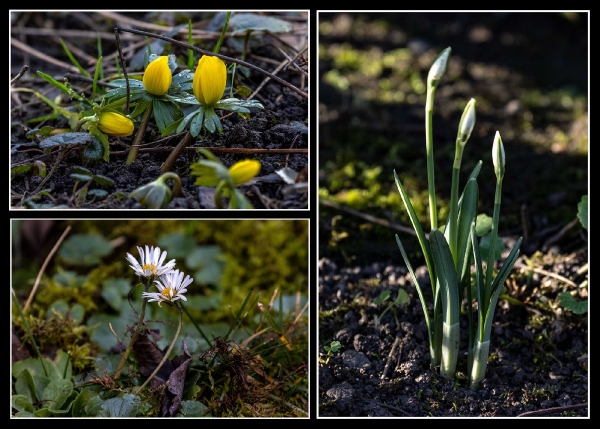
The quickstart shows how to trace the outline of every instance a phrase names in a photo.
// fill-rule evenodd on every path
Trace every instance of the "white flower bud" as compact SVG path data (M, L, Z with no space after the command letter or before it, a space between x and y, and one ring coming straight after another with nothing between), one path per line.
M448 62L451 52L451 48L447 46L438 56L431 67L428 76L427 83L429 87L436 87L440 80L446 72Z
M505 171L505 153L502 141L498 130L495 135L492 151L492 157L494 169L496 175L499 180L503 179Z
M475 121L475 107L476 101L472 98L466 106L460 121L458 138L462 147L466 144L471 134L474 127Z

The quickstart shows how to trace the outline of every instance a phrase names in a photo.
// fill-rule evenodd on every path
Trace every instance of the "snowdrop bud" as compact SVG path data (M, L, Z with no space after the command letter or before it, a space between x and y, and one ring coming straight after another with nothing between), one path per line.
M474 127L475 121L475 107L476 101L472 98L467 105L463 113L459 126L459 133L458 138L462 147L466 144L471 134Z
M437 87L440 79L442 78L446 71L449 58L451 52L451 48L447 46L438 56L431 67L428 76L427 83L428 87Z
M505 172L505 153L502 141L498 130L495 135L492 151L492 155L494 170L498 180L502 180Z

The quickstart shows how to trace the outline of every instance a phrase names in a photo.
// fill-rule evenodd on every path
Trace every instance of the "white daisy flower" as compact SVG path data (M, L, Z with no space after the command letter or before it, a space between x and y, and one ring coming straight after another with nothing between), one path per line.
M187 286L193 282L193 278L188 275L184 277L184 273L177 270L173 270L161 276L160 279L155 280L156 287L158 288L159 292L143 292L142 298L149 298L148 302L158 301L160 307L162 302L173 302L180 299L187 301L187 298L183 295L187 290Z
M166 251L161 252L160 248L152 246L149 248L147 244L145 247L145 253L141 247L137 246L140 256L140 263L131 254L127 253L127 260L131 263L130 267L134 270L137 275L141 277L157 277L169 272L174 268L176 260L174 259L163 265L167 255Z

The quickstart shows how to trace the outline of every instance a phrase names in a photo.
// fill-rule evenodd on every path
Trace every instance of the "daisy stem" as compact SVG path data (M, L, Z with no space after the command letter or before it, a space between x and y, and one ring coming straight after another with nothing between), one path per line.
M133 347L133 345L137 339L139 335L140 329L143 323L144 319L146 306L147 302L147 298L143 298L142 302L142 306L139 319L134 333L131 339L113 376L113 379L117 379L120 375L126 361ZM148 292L150 287L151 281L147 280L144 285L144 292Z
M178 327L173 340L163 358L154 371L146 380L141 387L137 390L136 394L139 394L143 389L154 377L159 371L165 363L174 347L178 337L181 330L182 325L183 315L181 307L176 301L175 305L179 313L179 322Z

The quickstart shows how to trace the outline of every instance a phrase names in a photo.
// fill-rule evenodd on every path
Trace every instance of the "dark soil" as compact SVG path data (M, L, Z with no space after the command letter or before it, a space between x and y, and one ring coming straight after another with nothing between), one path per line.
M195 151L200 147L209 149L228 167L243 159L258 159L261 163L261 170L256 178L240 188L256 209L308 209L307 175L308 167L308 99L279 82L269 79L253 98L263 104L264 110L252 108L249 121L229 112L217 110L223 126L223 133L209 133L192 141L176 161L171 171L180 175L183 191L166 207L173 209L215 209L214 188L202 188L194 185L195 177L189 174L189 166L201 157ZM16 175L11 181L11 207L20 208L142 209L146 207L127 195L140 186L155 180L162 174L161 165L186 132L163 137L151 120L137 158L130 166L125 164L129 148L135 134L130 137L109 137L111 148L110 161L82 161L75 152L61 162L57 169L38 190L43 178L30 172ZM50 75L60 82L66 74L77 93L91 94L91 85L49 61L35 55L41 52L67 64L71 64L61 47L58 38L83 51L77 59L93 75L95 63L86 64L84 58L97 57L96 32L102 35L104 56L116 53L116 43L110 36L116 26L144 29L143 24L161 22L173 26L192 20L194 28L213 31L213 36L195 46L211 51L220 34L220 28L213 28L214 13L188 13L147 12L120 14L136 21L127 23L92 12L69 13L59 12L19 12L12 16L12 37L26 45L27 49L11 46L11 77L15 77L25 64L30 70L11 87L34 89L52 100L61 95L63 108L70 106L67 96L36 75L38 70ZM266 14L288 21L293 29L289 32L271 35L259 31L251 37L246 47L245 60L270 73L308 94L308 58L305 51L295 58L296 67L288 64L276 73L276 68L285 61L295 56L308 39L307 14L289 12ZM31 129L46 126L61 128L69 127L63 117L32 123L24 121L52 113L52 109L29 92L13 92L11 100L11 167L41 161L49 172L57 159L57 152L45 153L26 135ZM93 181L88 188L108 191L105 197L78 199L74 194L76 182L72 175L74 166L83 166L97 175L107 176L115 182L115 186L102 186ZM248 74L238 73L237 84L255 91L267 77L258 71L247 68ZM242 59L243 38L226 39L219 53L234 58ZM181 67L176 73L186 68L187 50L174 44L165 52L177 54ZM276 173L286 167L298 174L295 182L286 182ZM143 37L122 33L124 48ZM115 71L114 59L104 60L106 77ZM71 30L87 31L92 37L68 35ZM125 61L130 65L135 51L129 51ZM178 40L188 42L186 34L178 36ZM85 185L79 182L77 189ZM55 30L54 35L47 30Z
M467 314L461 314L461 351L455 380L444 379L431 365L426 325L420 300L394 239L394 233L400 233L421 285L430 292L429 279L419 248L408 233L395 231L387 222L399 222L388 211L369 206L360 213L324 205L320 206L318 350L319 354L318 417L589 417L588 340L588 313L575 314L559 304L557 295L568 290L579 300L587 300L588 256L588 235L577 220L577 203L588 190L587 147L582 157L568 148L587 133L587 113L575 121L566 108L526 100L532 93L548 94L559 89L587 95L587 14L579 14L572 20L554 13L428 13L368 14L320 13L319 21L331 24L318 42L323 46L347 44L357 49L381 48L384 52L407 47L418 58L451 45L457 73L443 81L435 94L434 137L437 142L454 142L457 124L465 104L455 102L473 97L478 100L476 144L465 149L478 152L462 169L469 173L475 161L482 158L486 167L491 165L491 154L481 154L481 141L492 143L495 130L502 132L507 158L507 176L503 188L500 235L510 250L518 237L525 236L522 251L496 307L486 377L479 391L470 390L466 374ZM426 190L424 166L424 95L412 103L380 104L361 100L358 87L343 93L320 80L320 165L321 188L331 185L322 169L348 154L352 136L368 136L355 156L371 165L383 165L393 187L392 169L413 172L418 184ZM491 213L494 180L480 177L480 212ZM437 144L436 173L450 171L453 151L443 149ZM396 299L400 288L408 292L409 302L385 311L390 302ZM376 21L389 27L383 39L365 29ZM425 80L431 61L415 60L411 64ZM522 129L524 111L534 114L528 132L538 136L534 140ZM402 157L390 158L391 148L399 144L397 135L404 136ZM450 181L437 180L439 195L449 195ZM320 61L320 78L335 65L332 61ZM385 289L391 292L390 299L381 305L374 302ZM342 344L339 351L328 354L324 348L336 340ZM566 142L558 144L556 130L563 130ZM425 297L432 315L432 293Z

